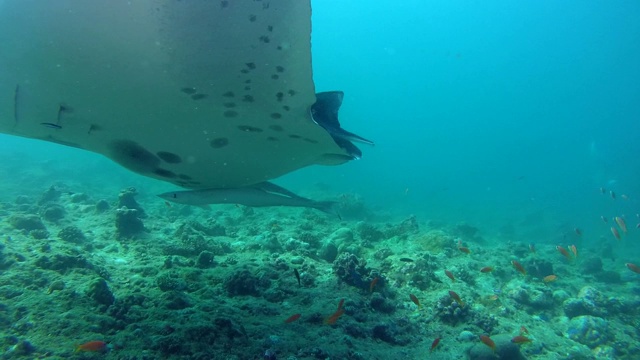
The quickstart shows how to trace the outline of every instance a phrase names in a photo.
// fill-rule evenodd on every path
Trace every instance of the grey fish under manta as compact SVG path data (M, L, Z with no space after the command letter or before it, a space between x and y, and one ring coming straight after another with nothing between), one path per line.
M303 207L314 208L327 213L335 214L333 208L336 202L330 201L316 201L299 196L292 192L270 182L263 182L249 187L235 188L221 188L194 190L175 191L159 194L158 196L168 201L187 205L202 206L213 204L239 204L252 207L287 206L294 207Z

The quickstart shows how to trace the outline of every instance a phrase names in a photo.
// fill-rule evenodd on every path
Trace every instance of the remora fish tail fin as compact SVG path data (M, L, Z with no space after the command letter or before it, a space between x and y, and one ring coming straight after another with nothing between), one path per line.
M311 207L321 211L327 213L327 214L338 215L334 208L337 203L338 202L332 201L312 201L309 205L309 207Z
M356 146L351 143L353 141L365 143L374 146L373 142L358 135L342 129L338 117L338 113L344 97L344 93L340 91L333 91L331 92L322 92L316 94L316 101L311 108L311 116L314 122L315 122L329 132L336 144L345 150L351 155L356 158L361 158L361 152Z

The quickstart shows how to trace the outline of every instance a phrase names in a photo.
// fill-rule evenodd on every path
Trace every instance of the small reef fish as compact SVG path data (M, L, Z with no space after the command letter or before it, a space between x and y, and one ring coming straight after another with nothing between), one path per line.
M511 342L517 344L531 343L532 341L531 339L521 335L517 336L516 336L511 339Z
M458 241L457 246L460 251L464 253L469 254L471 253L470 249L467 247L463 246L462 241L463 240L458 239Z
M481 274L482 273L489 273L493 271L494 269L494 268L490 266L487 266L480 269Z
M520 332L521 336L523 334L529 334L529 333L528 329L524 326L521 326L520 328Z
M439 344L442 338L438 337L437 338L433 340L430 350L430 352L433 352Z
M600 190L601 194L605 194L606 190L605 188L601 187L600 186Z
M377 277L375 277L370 283L370 291L368 292L372 293L379 278Z
M291 323L301 318L301 314L298 313L291 316L284 321L286 323Z
M479 337L481 341L495 352L496 350L496 346L495 342L488 336L486 335L480 335Z
M295 277L297 280L299 287L301 286L301 282L300 275L297 269L294 268L294 273Z
M639 222L636 226L636 228L640 228L640 224Z
M605 223L609 222L608 221L606 217L605 216L601 216L602 221Z
M409 258L404 257L399 259L399 260L403 262L414 262L414 260Z
M344 305L344 299L341 299L338 305L338 307L337 311L326 319L325 319L324 323L328 325L332 325L336 323L339 318L344 314L343 303Z
M627 263L624 265L632 271L636 273L640 274L640 267L632 263Z
M617 240L621 240L621 237L619 233L615 227L611 227L611 231L614 236Z
M419 308L421 308L421 305L418 298L415 295L411 294L410 293L410 298L414 304L415 303L418 307Z
M575 258L577 258L577 247L575 245L571 245L570 244L569 249L572 253Z
M105 351L107 348L107 343L102 341L90 341L83 344L77 346L74 352L98 352Z
M467 247L461 246L457 248L462 252L466 254L470 254L471 252L469 248Z
M327 325L331 325L335 324L340 317L344 314L344 310L342 309L338 310L336 312L326 319L325 320L325 324Z
M574 228L574 230L577 235L577 236L581 236L582 235L582 231L578 228L576 228L578 227Z
M627 233L627 229L626 224L623 218L619 217L615 217L615 220L616 222L623 232L623 233Z
M557 276L552 274L552 275L545 276L543 279L543 282L547 283L552 282L557 280Z
M569 260L571 260L571 256L567 250L561 246L556 246L556 250L559 252Z
M629 200L629 196L625 194L622 194L621 197L623 200Z
M526 271L522 265L517 261L516 260L512 260L511 262L514 268L523 275L526 275L527 272Z
M616 199L616 195L614 191L610 191L610 194L611 198L615 200Z
M451 282L455 282L456 281L454 276L452 272L448 270L445 270L445 273L447 277L448 277L453 281Z
M449 294L451 298L457 302L460 306L460 307L464 307L466 305L462 301L460 297L457 293L453 291L449 291Z
M170 202L166 201L164 201L165 205L169 208L173 207L172 206Z
M536 252L535 245L533 244L529 244L529 248L530 252L535 254Z

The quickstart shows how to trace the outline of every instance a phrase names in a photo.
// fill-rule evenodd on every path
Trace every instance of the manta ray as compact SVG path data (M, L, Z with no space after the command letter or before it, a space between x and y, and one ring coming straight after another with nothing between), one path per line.
M98 153L139 174L164 181L189 190L161 194L162 198L183 203L236 203L258 206L282 205L315 207L326 211L326 204L300 197L268 181L308 165L339 165L362 156L361 150L352 142L373 143L342 128L337 117L344 95L339 91L316 93L312 75L311 52L311 8L309 0L183 1L148 0L144 1L80 0L0 0L0 132L52 142Z

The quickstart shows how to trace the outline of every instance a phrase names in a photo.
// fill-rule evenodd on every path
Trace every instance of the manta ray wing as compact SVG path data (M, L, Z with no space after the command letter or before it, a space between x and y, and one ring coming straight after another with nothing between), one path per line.
M328 133L311 119L310 110L316 100L311 65L310 32L310 3L304 0L240 1L209 1L5 0L0 3L0 132L54 142L99 153L140 174L194 189L243 187L265 181L311 164L340 164L354 158L349 152L336 144Z

